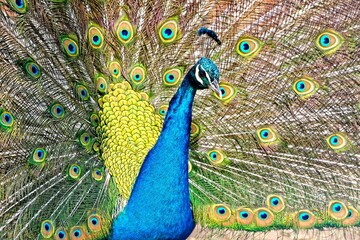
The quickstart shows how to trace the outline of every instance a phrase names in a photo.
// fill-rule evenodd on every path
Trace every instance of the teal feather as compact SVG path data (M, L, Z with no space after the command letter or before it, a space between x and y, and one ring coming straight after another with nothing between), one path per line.
M267 1L151 0L132 1L28 0L5 0L0 2L0 239L75 238L79 234L86 239L105 239L115 232L126 231L126 238L136 238L142 228L148 230L147 238L171 238L172 230L177 229L179 238L185 238L194 226L190 224L184 229L175 224L176 206L190 204L192 214L180 219L180 225L195 221L197 225L190 238L219 239L227 235L232 239L261 238L301 238L305 236L352 239L359 235L359 114L360 4L356 1L315 0ZM196 63L203 57L210 59L220 71L220 96L207 90L197 91L191 112L187 112L186 117L192 116L192 123L173 131L186 137L171 147L161 144L160 130L173 111L179 110L170 102L188 72L195 82ZM178 197L176 203L161 204L161 197L172 190L160 181L151 188L142 182L163 168L173 171L168 177L181 176L185 179L177 189L189 188L189 195ZM181 162L181 171L175 171L167 157L181 148L186 153ZM154 157L161 163L151 166L148 154L154 145L166 148ZM140 210L143 221L123 223L121 218ZM139 204L144 201L151 202L150 192L160 198L159 202L150 204L145 211ZM202 73L201 80L193 83L199 88L209 88L206 75Z

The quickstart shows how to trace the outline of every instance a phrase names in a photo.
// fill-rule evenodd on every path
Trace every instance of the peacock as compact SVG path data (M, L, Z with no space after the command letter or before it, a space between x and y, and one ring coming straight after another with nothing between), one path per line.
M249 239L294 239L299 238L332 239L355 239L359 238L360 174L360 101L360 2L356 0L291 0L287 1L261 0L0 0L0 239L188 239Z

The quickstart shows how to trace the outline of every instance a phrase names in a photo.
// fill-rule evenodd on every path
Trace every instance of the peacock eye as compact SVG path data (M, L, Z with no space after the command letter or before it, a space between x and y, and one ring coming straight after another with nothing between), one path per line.
M41 163L45 161L47 154L46 150L43 148L36 148L33 152L32 159L34 162Z
M313 95L317 90L319 86L317 82L310 78L306 77L302 77L294 82L292 87L294 91L300 98L304 100L309 97Z
M100 121L98 114L94 113L93 112L90 116L90 121L92 126L98 126L98 125Z
M77 84L76 87L76 91L77 95L81 100L85 101L90 99L90 97L88 93L88 89L83 85Z
M130 78L133 83L137 85L143 83L146 77L146 72L144 67L142 66L135 66L135 68L134 66L130 72Z
M338 201L334 200L336 201L331 201L328 206L328 213L330 217L336 220L341 220L346 218L348 214L348 210L343 202Z
M67 235L66 231L62 228L58 229L57 229L55 233L55 239L57 240L66 239Z
M97 232L101 230L102 229L101 226L102 221L100 215L96 214L91 214L90 216L89 214L87 225L88 223L89 230L92 232Z
M257 136L261 144L262 143L268 144L276 142L277 138L277 134L275 130L273 128L269 127L264 127L266 128L261 128L256 131L257 132Z
M236 52L241 56L249 60L257 55L261 49L263 44L262 43L261 41L256 38L252 37L240 37L240 38L237 43L236 48Z
M99 181L103 180L103 175L102 171L98 168L95 168L92 172L92 176L94 180Z
M159 111L158 111L160 115L160 116L165 117L168 110L168 107L170 106L166 105L162 105L161 107L160 105Z
M232 85L228 83L224 82L220 83L219 85L222 96L222 98L218 98L220 97L215 93L212 94L218 99L225 103L228 103L235 98L237 92L237 88L236 88Z
M210 209L210 215L213 220L220 221L220 222L228 220L231 216L231 211L229 207L225 205L221 204L214 204Z
M259 208L254 211L254 221L257 226L263 227L267 227L271 225L272 224L274 220L274 216L272 212L266 208Z
M26 12L27 10L27 1L25 0L9 0L9 2L11 6L12 9L17 12L21 14Z
M161 42L167 44L167 43L171 43L178 39L179 31L178 24L176 20L175 19L171 19L162 23L159 28L158 33Z
M225 163L225 156L223 152L219 150L211 150L207 152L207 155L206 155L211 164L216 165L222 165L220 164Z
M58 119L62 119L65 115L64 107L60 104L58 103L56 103L52 105L50 109L50 112L53 117Z
M170 69L164 72L163 77L162 77L164 85L169 86L176 86L180 81L182 77L183 73L181 69L179 68L172 68L174 69Z
M127 44L131 42L134 36L134 29L132 25L127 19L123 18L121 20L120 19L116 25L116 35L119 41L124 44Z
M44 220L41 225L40 233L44 238L48 238L52 236L53 235L55 230L52 221L48 220Z
M325 54L330 54L335 52L342 44L344 40L342 36L338 33L332 30L328 30L319 34L316 40L315 44L317 48Z
M68 170L68 173L69 177L75 180L78 180L80 178L81 174L82 171L80 166L76 164L72 164L72 166L71 164Z
M98 76L96 79L96 85L97 91L102 94L103 94L107 93L108 89L108 84L106 80L103 76Z
M347 226L356 225L354 224L358 223L359 215L359 213L357 209L352 206L347 206L348 210L348 214L344 220L342 222L343 225Z
M285 209L285 204L283 198L281 196L275 195L274 196L273 194L268 196L266 202L269 209L275 212L280 212Z
M100 49L103 45L104 41L104 37L102 32L100 28L96 25L94 24L90 24L88 31L88 36L90 43L91 46L95 49Z
M330 135L326 139L326 141L329 147L334 150L338 151L347 150L345 149L349 146L349 142L346 135L343 133L338 133Z
M30 61L25 64L25 70L27 74L27 75L34 79L38 79L41 75L41 70L38 64L34 62Z
M78 45L76 41L73 39L69 37L62 37L61 40L62 47L66 55L70 57L77 57L79 53Z
M236 210L236 218L238 223L243 225L247 225L251 224L254 216L253 217L253 213L251 209L243 207L242 207Z
M120 77L121 71L121 66L119 62L117 61L114 61L110 62L110 63L108 68L111 74L114 78L116 78Z
M82 146L86 147L89 146L90 142L91 144L91 139L90 135L86 132L84 132L80 135L80 139L79 139Z
M1 115L0 126L5 127L3 128L8 129L12 127L14 123L14 119L12 114L11 113L7 111L2 111L2 113L0 108Z

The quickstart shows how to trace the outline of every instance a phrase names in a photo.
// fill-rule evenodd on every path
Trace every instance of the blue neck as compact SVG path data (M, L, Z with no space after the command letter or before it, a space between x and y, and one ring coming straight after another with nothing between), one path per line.
M162 131L155 146L151 149L145 159L133 188L131 196L127 205L122 213L114 220L112 234L113 239L185 239L192 231L194 227L194 223L190 203L188 180L188 160L190 129L192 114L192 105L196 90L190 83L191 76L187 73L180 87L171 101L164 123Z

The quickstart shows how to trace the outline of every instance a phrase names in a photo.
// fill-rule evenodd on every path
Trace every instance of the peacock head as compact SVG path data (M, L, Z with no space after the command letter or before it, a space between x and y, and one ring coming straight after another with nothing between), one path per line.
M200 89L205 89L210 88L215 92L221 97L221 93L219 85L219 80L220 74L218 69L215 63L209 59L207 58L201 58L192 68L189 73L191 74L192 78L191 83L195 88Z

